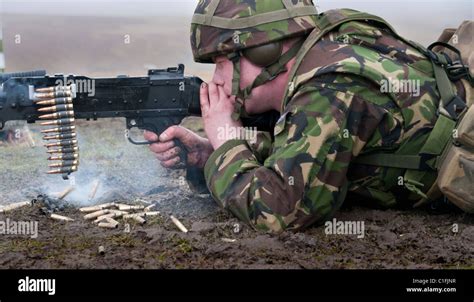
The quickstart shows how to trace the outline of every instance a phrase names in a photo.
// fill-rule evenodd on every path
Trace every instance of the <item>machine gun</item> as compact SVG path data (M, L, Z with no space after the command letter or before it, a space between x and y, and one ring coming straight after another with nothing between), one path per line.
M178 67L149 70L147 76L138 77L118 76L114 78L90 78L85 76L63 75L47 75L44 70L5 74L0 74L0 130L9 120L24 120L30 123L41 121L41 125L46 126L41 132L45 134L43 138L46 142L47 151L50 155L49 160L56 161L50 165L49 174L62 174L65 179L71 173L77 170L79 162L79 151L75 123L76 119L96 120L100 118L125 117L127 131L133 128L145 129L159 134L170 126L179 124L186 116L201 116L199 92L202 81L199 77L184 76L184 66L180 63ZM279 115L276 111L242 120L245 127L254 127L263 131L271 131ZM127 138L131 143L139 145L154 143L147 141L136 141L127 133ZM185 161L187 157L184 146L176 139L175 142L183 152L180 156Z

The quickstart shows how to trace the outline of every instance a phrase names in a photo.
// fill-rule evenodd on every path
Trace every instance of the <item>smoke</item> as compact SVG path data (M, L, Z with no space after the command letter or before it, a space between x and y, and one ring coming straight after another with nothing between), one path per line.
M53 197L73 185L74 190L64 197L64 201L76 206L86 206L111 201L130 201L167 190L172 190L182 186L179 176L169 177L169 172L161 167L147 146L139 146L131 144L124 136L125 119L103 119L98 121L78 121L76 129L79 148L79 162L78 171L71 174L68 180L63 180L61 175L45 175L48 163L46 149L42 144L40 129L44 128L36 124L29 127L36 144L35 149L27 146L0 148L0 153L5 156L0 157L0 170L3 172L0 177L0 203L32 199L38 194L45 194ZM95 196L90 198L95 182L99 182Z

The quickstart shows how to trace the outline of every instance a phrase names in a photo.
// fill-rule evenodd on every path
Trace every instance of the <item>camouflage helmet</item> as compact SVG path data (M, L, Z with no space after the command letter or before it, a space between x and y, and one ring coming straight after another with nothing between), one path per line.
M249 48L259 46L278 41L307 34L316 27L315 23L317 14L316 8L311 0L221 0L200 0L193 16L191 27L191 44L194 60L203 63L212 63L212 57L235 52Z

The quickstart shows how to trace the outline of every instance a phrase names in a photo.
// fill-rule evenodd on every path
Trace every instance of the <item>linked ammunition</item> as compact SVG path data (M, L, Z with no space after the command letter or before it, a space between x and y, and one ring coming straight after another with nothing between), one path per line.
M71 90L69 89L72 87L68 86L64 86L56 85L58 86L54 86L39 88L35 89L35 92L42 93L49 93L59 91Z
M38 111L41 112L56 112L72 110L73 109L73 105L71 104L60 104L62 105L57 105L48 107L38 108Z
M45 147L68 147L77 145L77 140L75 139L71 139L73 140L61 140L53 143L45 144Z
M65 126L53 128L49 129L41 130L41 133L45 134L50 133L57 133L70 132L75 130L77 128L73 125L69 125L71 126Z
M62 119L59 119L50 121L42 122L39 124L43 126L58 125L69 125L74 123L75 119L73 118L66 118Z
M74 219L68 217L55 214L51 214L51 216L50 217L55 220L66 221L74 221Z
M170 217L172 221L182 232L187 233L188 231L186 227L176 218L172 215Z
M74 132L70 132L72 133L65 133L54 135L47 136L43 136L43 139L46 140L56 140L69 139L76 138L76 133Z
M31 201L23 201L25 202L21 202L13 203L9 205L4 206L0 208L0 213L5 213L25 206L31 205Z
M54 154L58 154L63 153L67 154L68 153L74 153L78 151L80 149L76 146L72 147L60 148L55 149L51 149L47 150L47 153Z
M72 98L70 97L60 97L62 98L58 98L43 100L39 100L35 102L35 104L43 106L64 105L62 104L72 104Z
M66 174L71 173L77 171L77 166L72 166L68 167L63 167L61 168L48 171L47 170L47 174Z
M76 153L69 153L65 154L61 154L56 156L52 156L47 159L53 161L56 160L75 160L79 158L79 155Z
M69 90L57 90L59 91L49 92L36 92L35 94L35 98L38 99L50 99L60 97L70 97L72 96L72 92Z
M65 197L75 189L73 186L69 186L69 187L62 191L63 192L58 193L58 194L57 198L59 199L63 199Z
M80 163L79 162L78 160L68 160L57 163L49 164L48 166L51 168L56 168L65 167L76 166Z
M69 118L74 116L74 111L72 110L68 110L70 111L64 111L48 114L41 115L37 118L42 119L56 119Z

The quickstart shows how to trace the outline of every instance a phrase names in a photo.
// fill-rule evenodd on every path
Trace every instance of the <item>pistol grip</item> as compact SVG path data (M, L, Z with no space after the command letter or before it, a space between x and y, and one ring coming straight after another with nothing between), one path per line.
M188 163L187 159L188 157L188 153L186 148L183 143L179 140L177 139L173 139L175 146L179 147L180 149L180 151L178 155L180 159L180 161L176 168L179 169L183 169L187 167Z

